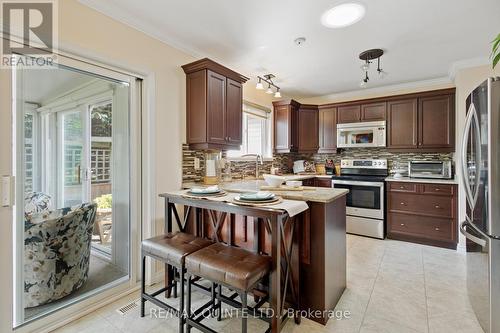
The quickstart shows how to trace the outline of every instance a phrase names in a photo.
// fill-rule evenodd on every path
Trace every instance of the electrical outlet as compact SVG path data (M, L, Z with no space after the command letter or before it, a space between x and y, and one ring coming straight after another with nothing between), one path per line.
M194 159L194 168L195 170L199 170L200 168L200 159L196 157Z

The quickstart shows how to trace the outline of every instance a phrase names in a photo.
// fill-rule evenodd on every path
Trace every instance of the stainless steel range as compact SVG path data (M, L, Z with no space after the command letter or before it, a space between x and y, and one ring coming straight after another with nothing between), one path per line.
M385 238L385 227L384 218L385 214L384 187L384 180L388 175L388 171L387 160L383 159L375 160L341 160L341 175L332 177L332 186L335 188L341 188L350 190L347 196L347 232L367 236L383 239Z

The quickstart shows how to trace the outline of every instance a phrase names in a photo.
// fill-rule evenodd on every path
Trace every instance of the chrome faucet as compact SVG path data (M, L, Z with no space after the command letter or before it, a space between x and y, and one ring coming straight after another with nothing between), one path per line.
M241 156L242 157L256 157L256 179L260 178L259 177L259 161L262 166L263 164L263 159L261 155L259 154L246 154Z

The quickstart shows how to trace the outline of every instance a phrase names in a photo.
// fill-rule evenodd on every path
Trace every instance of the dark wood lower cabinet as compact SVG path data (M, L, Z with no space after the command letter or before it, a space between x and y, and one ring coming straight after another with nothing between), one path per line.
M387 234L388 238L396 239L455 249L458 243L457 198L457 185L451 184L416 183L394 182L390 182L387 188Z

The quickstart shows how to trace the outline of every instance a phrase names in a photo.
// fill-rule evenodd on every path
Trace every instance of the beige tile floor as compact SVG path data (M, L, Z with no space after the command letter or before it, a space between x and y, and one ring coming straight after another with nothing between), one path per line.
M290 320L285 327L285 332L296 332L319 333L327 332L338 333L370 332L393 333L435 332L444 333L479 333L483 332L477 321L469 303L465 289L465 259L464 254L449 250L389 240L380 240L348 235L347 288L337 306L337 310L350 311L350 319L330 320L326 326L304 319L299 327ZM138 293L134 293L79 320L56 331L58 333L74 332L85 333L136 333L177 332L177 319L140 318L138 307L124 315L116 313L117 308L138 298ZM226 332L238 332L240 327L240 319L226 319L220 322L210 320L209 325L217 331ZM258 320L249 320L249 332L261 332L265 330L262 322ZM194 295L194 307L205 299L201 295ZM152 308L148 305L146 313ZM175 304L177 300L168 300Z

